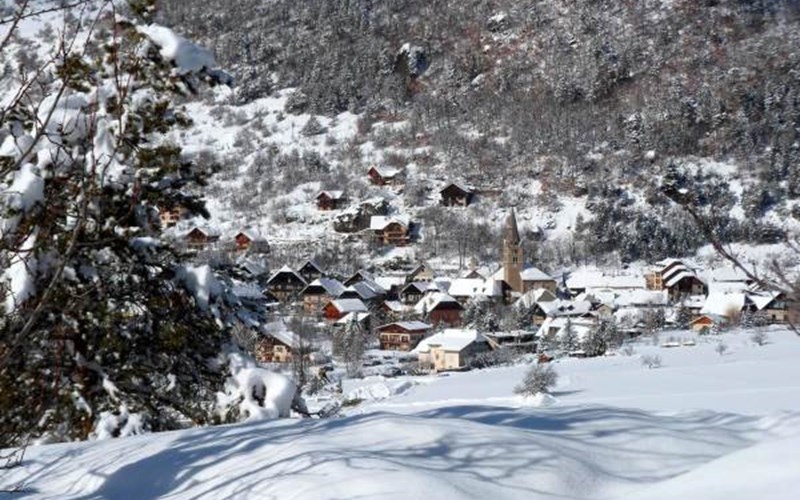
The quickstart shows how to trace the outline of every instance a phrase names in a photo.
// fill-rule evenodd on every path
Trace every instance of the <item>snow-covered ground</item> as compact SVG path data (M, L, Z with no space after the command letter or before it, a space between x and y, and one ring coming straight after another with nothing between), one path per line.
M365 401L341 418L261 422L166 433L98 442L53 445L29 448L24 467L0 473L0 489L22 485L21 498L359 498L628 498L632 499L713 498L796 498L800 481L800 337L786 330L770 329L768 345L755 346L746 331L697 340L696 346L667 348L641 343L632 355L556 362L560 380L549 406L539 407L512 394L526 367L518 366L427 377L347 381L344 391ZM656 353L663 359L661 368L644 368L640 357ZM722 356L715 349L720 340L729 347Z

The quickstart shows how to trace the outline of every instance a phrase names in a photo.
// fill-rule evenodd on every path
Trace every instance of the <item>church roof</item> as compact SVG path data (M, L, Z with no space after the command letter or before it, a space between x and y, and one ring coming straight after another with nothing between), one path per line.
M519 234L515 213L512 207L512 209L506 220L505 225L504 239L506 244L519 244L521 240Z

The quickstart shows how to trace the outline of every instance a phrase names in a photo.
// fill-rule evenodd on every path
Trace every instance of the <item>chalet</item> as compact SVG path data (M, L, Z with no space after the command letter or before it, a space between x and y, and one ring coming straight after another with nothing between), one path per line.
M162 228L168 228L174 226L187 215L188 209L180 205L176 205L170 208L163 208L159 210L159 217Z
M251 230L244 230L237 233L234 237L234 246L237 251L250 251L254 253L269 253L269 245L266 239L256 232Z
M200 249L218 241L220 237L219 233L214 230L203 228L195 227L187 233L184 239L186 243L189 247Z
M386 295L386 291L376 283L370 280L365 280L346 287L339 296L339 298L346 299L359 299L367 303L376 302L382 300Z
M417 345L424 337L430 333L432 325L419 321L400 321L381 326L376 329L379 333L380 349L384 350L409 351L417 346Z
M399 296L400 301L404 304L415 304L420 301L430 285L426 282L413 282L408 284L400 291Z
M447 329L423 340L411 351L417 354L421 366L428 366L437 371L461 370L468 367L469 363L476 354L489 351L490 347L485 337L476 330L452 329Z
M360 269L342 283L346 286L350 286L356 283L367 280L374 281L374 276L368 271Z
M647 289L654 290L664 290L664 274L671 274L675 270L688 270L689 268L680 260L672 258L669 258L656 263L653 269L645 274L645 281Z
M415 312L435 326L441 323L451 326L458 325L461 321L461 316L463 307L457 300L445 293L439 291L427 294L414 307Z
M267 290L281 302L287 302L293 300L307 285L306 281L297 272L285 265L272 275L267 282Z
M527 292L531 290L544 289L548 290L552 293L555 294L557 290L557 284L556 280L543 271L535 267L529 266L531 267L524 268L520 274L522 282L523 293Z
M386 297L396 298L401 290L407 284L405 275L385 275L383 276L375 276L373 282L386 292Z
M751 294L750 297L757 309L759 314L763 316L764 320L771 324L785 324L789 323L789 306L784 294L777 292L769 293Z
M295 334L289 330L282 321L265 324L262 328L262 337L258 342L256 346L256 356L259 361L266 363L285 363L291 361L292 357L292 350L295 343Z
M389 319L396 320L400 318L410 310L410 308L399 301L395 300L386 300L381 304L380 309L385 315Z
M370 220L370 226L369 230L373 240L381 245L404 246L410 241L411 223L407 217L372 216Z
M449 207L467 207L473 200L475 193L473 188L457 183L450 183L440 190L441 205Z
M323 211L337 210L345 206L347 199L343 191L321 191L316 198L317 206L318 210Z
M328 278L317 278L310 283L302 290L301 294L303 298L303 307L306 312L311 314L320 313L324 305L341 295L345 288L343 284L337 280Z
M297 271L300 276L307 282L313 281L326 275L325 271L323 270L322 266L317 263L315 259L309 259L304 262Z
M383 166L373 166L368 170L367 175L371 183L378 186L391 185L396 185L401 182L402 172L401 170L396 168Z
M435 275L434 270L424 263L419 263L406 277L406 283L417 282L428 282L433 280Z
M365 313L369 311L365 303L359 299L351 299L336 299L329 302L323 307L323 314L326 319L330 321L336 321L351 313Z

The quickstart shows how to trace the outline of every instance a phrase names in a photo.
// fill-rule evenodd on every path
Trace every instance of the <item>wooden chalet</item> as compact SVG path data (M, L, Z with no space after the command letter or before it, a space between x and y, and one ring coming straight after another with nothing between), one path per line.
M263 335L256 345L256 357L260 362L269 363L286 363L292 361L292 352L295 341L295 336L293 332L289 331L284 323L280 321L264 325L262 331Z
M401 170L393 167L379 166L371 166L367 173L369 179L372 184L380 186L391 185L396 185L401 182L402 172Z
M301 295L303 299L303 307L306 312L310 314L321 313L324 305L340 296L345 288L338 280L327 278L317 278L311 282L302 290Z
M715 326L724 327L728 321L725 317L712 314L702 314L689 323L689 329L699 333L704 333L710 330Z
M411 223L407 218L401 217L372 216L370 222L370 230L373 241L381 245L390 246L404 246L408 244L410 240Z
M374 281L365 280L356 283L345 288L339 297L345 299L359 299L366 303L371 303L383 300L386 296L386 291L376 283Z
M425 282L413 282L406 285L399 293L399 298L402 304L415 304L421 300L429 287L429 283Z
M267 282L267 290L281 302L288 302L294 300L307 285L306 281L295 271L285 265L279 270L271 276Z
M419 263L406 277L406 283L417 282L431 282L434 278L435 274L432 268L425 263Z
M460 324L463 307L457 300L449 295L442 292L434 292L427 295L415 305L415 312L420 316L435 326L441 323L450 326L454 326Z
M220 236L216 231L197 227L195 227L187 233L184 239L186 243L189 247L200 249L205 247L218 241Z
M336 210L344 207L347 203L347 199L343 191L322 191L316 196L317 210L324 211Z
M336 299L327 303L323 308L323 314L326 319L330 321L335 321L339 320L350 313L365 313L369 311L365 303L359 299Z
M412 350L422 339L430 333L432 329L432 325L419 321L402 321L392 323L378 327L380 347L381 350L408 351Z
M237 232L234 238L234 243L236 251L251 251L255 253L269 253L269 245L266 239L262 237L256 232L248 230Z
M448 207L468 207L474 198L475 192L471 187L456 183L450 183L440 190L441 205Z
M159 210L159 217L162 228L167 228L175 226L178 222L184 218L188 212L188 209L180 205L176 205L170 208L164 208Z
M303 263L297 271L304 280L309 283L326 275L326 274L321 265L317 263L315 259L308 259Z

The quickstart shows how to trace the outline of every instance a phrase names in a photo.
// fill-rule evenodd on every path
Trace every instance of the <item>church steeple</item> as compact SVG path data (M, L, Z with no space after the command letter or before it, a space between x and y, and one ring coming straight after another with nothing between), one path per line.
M512 209L505 222L503 248L503 259L504 279L509 286L516 292L522 292L522 286L521 273L523 265L523 256L520 238L514 209Z

